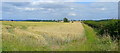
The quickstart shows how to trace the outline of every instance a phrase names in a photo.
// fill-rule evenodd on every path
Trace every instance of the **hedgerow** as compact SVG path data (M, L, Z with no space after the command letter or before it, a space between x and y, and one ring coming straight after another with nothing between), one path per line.
M120 39L120 27L119 29L120 25L120 20L114 19L110 19L112 20L106 20L94 21L88 20L90 21L83 21L84 23L90 26L96 30L98 35L102 36L106 35L110 35L109 36L113 38L111 39L118 39L116 40Z

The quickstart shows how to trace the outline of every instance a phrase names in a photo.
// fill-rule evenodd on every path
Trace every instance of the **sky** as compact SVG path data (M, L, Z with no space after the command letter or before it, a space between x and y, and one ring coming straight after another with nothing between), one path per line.
M0 19L5 19L10 20L8 19L19 20L35 19L40 20L61 20L66 17L67 18L70 20L93 20L108 19L116 18L117 20L118 16L118 3L116 2L2 2L2 10L0 12L2 12L2 18Z
M120 1L120 0L2 0L2 2L26 2L30 1L34 2L34 1L47 2L116 2Z

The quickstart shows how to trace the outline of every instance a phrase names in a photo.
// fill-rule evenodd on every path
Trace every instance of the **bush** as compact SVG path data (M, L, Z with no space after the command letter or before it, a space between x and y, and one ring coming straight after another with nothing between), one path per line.
M100 35L105 35L103 34L109 35L114 39L120 39L120 30L119 32L120 28L119 29L120 25L120 20L103 20L101 21L84 21L84 23L94 28L95 28L95 29L98 33Z
M69 22L67 18L64 18L63 21L65 22Z

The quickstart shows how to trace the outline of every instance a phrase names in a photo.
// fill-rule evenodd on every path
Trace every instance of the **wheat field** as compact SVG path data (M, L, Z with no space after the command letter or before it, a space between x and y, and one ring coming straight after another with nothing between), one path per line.
M60 49L60 46L71 43L71 42L79 40L84 37L84 29L81 23L79 22L70 23L54 22L31 22L17 21L19 22L13 21L3 21L2 24L2 37L3 45L2 49L6 51L6 50L9 51L7 50L11 51L11 50L13 51L26 50L24 51L29 50L51 50Z

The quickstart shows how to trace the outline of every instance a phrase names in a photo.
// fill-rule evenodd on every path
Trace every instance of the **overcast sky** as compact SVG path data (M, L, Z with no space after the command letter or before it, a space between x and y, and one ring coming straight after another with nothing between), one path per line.
M62 18L67 17L69 19L84 20L82 19L89 20L93 19L91 20L95 19L93 20L100 19L105 19L118 18L118 3L116 2L3 2L2 5L2 10L0 12L2 11L2 19L25 19L23 20L28 19L48 19L46 20L51 19L64 19Z

